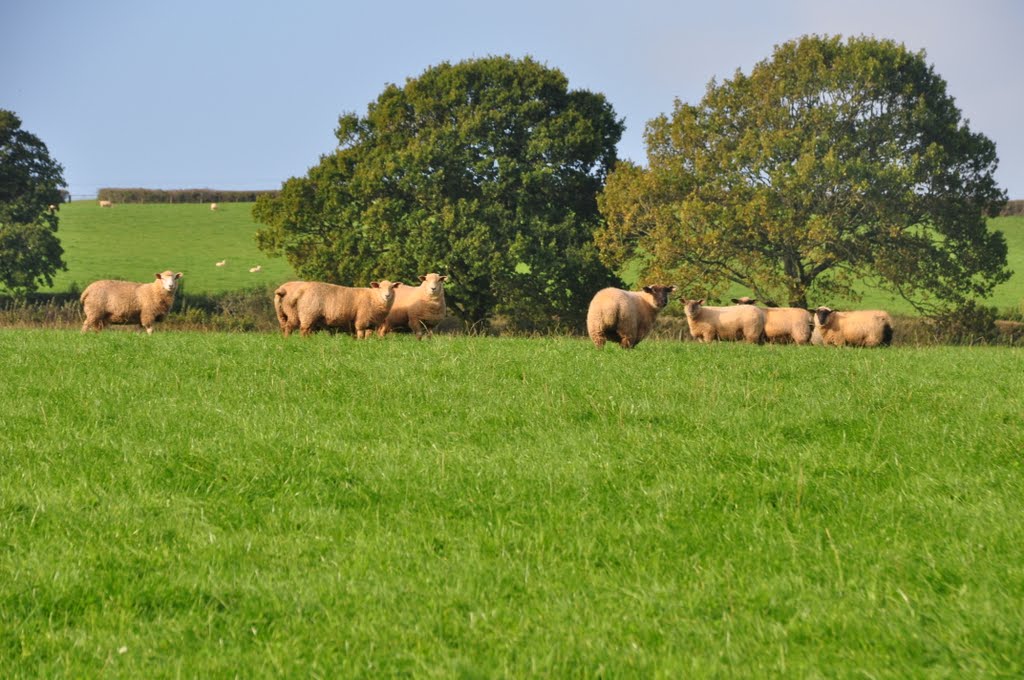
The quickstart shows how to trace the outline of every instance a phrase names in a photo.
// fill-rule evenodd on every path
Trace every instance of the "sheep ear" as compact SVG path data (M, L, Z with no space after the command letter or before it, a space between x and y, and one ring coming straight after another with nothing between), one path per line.
M439 277L439 279L440 281L445 282L448 280L448 276L447 275L443 275Z
M420 282L422 282L426 280L426 276L422 275L421 274L418 278Z
M676 291L676 287L675 285L672 285L668 286L668 292L670 292L671 293Z
M182 272L177 272L174 277L176 280L182 278L183 274Z
M648 293L653 294L653 289L649 286L644 286L642 289L643 291Z
M397 288L403 285L401 282L397 282L397 281L393 283L392 288Z
M369 287L374 288L379 288L380 284L378 283L380 282L374 281L369 284Z
M705 303L705 299L702 298L702 299L697 300L697 303L701 305L704 305Z
M155 275L155 279L158 280L159 280L162 278L162 274L160 273L156 273Z
M739 299L737 298L731 298L731 302L735 304L739 304Z

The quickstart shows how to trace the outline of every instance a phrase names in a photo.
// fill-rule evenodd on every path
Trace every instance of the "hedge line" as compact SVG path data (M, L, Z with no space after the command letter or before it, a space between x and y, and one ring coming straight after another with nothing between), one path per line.
M234 191L207 189L188 189L170 190L135 188L101 188L98 193L98 200L110 201L114 203L205 203L254 202L258 196L265 194L275 195L280 192L276 190L260 190Z
M1024 200L1009 200L1000 213L1000 216L1017 216L1024 215Z

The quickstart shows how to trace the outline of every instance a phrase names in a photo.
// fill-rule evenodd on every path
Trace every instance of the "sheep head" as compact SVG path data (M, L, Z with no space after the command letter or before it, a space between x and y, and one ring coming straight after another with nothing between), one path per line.
M181 272L175 273L168 270L161 273L155 273L155 279L159 281L164 290L172 293L176 291L179 281L183 275Z
M814 310L810 310L814 317L815 324L818 326L823 326L827 324L829 316L836 310L834 310L824 306L821 306Z
M677 289L674 285L665 286L661 285L656 285L652 286L643 286L642 291L652 296L655 307L658 309L664 308L669 302L669 295Z
M437 298L443 293L444 283L449 278L445 275L439 275L435 273L428 273L430 274L418 276L421 283L421 288L424 288L430 297Z
M386 304L393 302L395 294L394 290L398 287L402 285L401 282L391 282L386 280L370 282L370 288L376 289L381 298L382 301Z

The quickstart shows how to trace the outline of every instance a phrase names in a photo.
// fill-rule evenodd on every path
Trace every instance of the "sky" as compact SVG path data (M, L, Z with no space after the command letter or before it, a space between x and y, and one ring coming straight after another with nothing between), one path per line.
M643 132L647 120L672 111L674 100L697 104L711 79L724 80L771 56L774 46L807 34L892 38L914 51L923 50L972 128L995 141L1000 163L995 177L1012 199L1024 199L1024 90L1019 81L1024 63L1024 3L1019 0L709 0L700 3L681 0L520 0L516 2L393 0L389 2L230 0L127 0L6 0L0 4L0 106L18 113L24 128L41 138L61 165L73 198L92 198L101 187L274 189L291 176L300 176L336 147L334 132L339 114L363 113L389 83L401 84L437 64L493 55L529 56L566 74L571 88L603 93L627 126L618 148L619 157L646 164Z

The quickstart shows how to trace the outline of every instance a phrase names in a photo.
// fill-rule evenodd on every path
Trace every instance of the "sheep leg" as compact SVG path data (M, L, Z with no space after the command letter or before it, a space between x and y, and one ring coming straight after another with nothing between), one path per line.
M624 349L630 349L634 347L635 343L630 337L626 336L622 336L620 340L620 346Z

